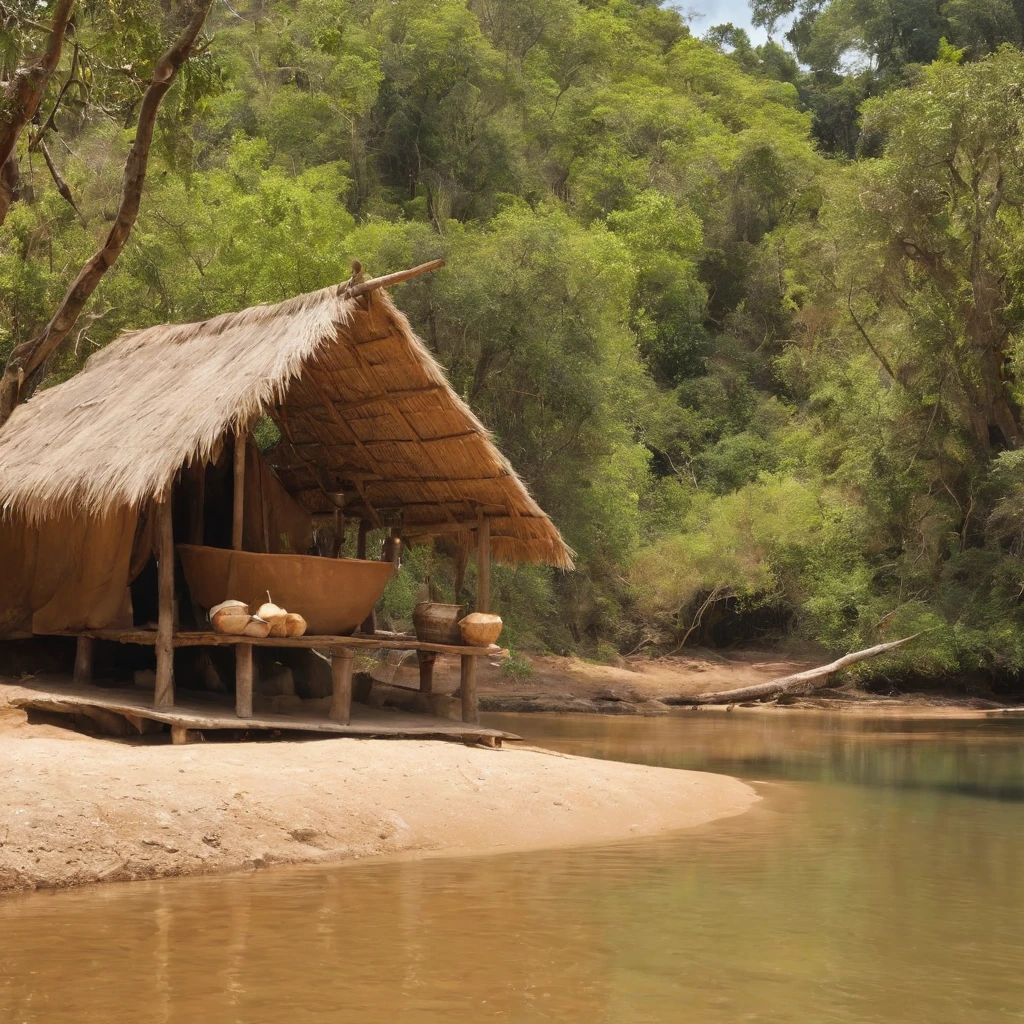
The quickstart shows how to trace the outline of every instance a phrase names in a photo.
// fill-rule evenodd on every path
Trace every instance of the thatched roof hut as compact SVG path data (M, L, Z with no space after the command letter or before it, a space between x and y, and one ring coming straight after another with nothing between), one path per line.
M570 569L573 554L489 436L487 430L448 383L443 370L378 283L353 280L269 306L259 306L194 324L158 326L129 333L91 357L81 373L20 406L0 433L0 507L37 523L53 516L85 513L100 516L162 498L184 467L214 460L226 436L249 429L264 414L275 420L282 437L268 458L285 489L310 513L340 512L379 525L397 521L404 537L423 537L451 533L468 545L469 531L483 515L489 520L492 552L499 560L541 562Z

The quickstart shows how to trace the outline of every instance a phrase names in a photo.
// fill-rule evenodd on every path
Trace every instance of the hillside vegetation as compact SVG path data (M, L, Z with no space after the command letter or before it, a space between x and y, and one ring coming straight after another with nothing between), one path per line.
M203 49L187 63L161 111L141 214L127 247L49 369L48 384L64 378L124 329L209 316L342 281L356 257L375 275L443 256L448 268L396 289L395 297L578 554L576 573L521 566L496 571L496 600L519 647L589 654L795 637L842 649L931 628L928 644L908 649L906 664L923 673L1024 669L1024 305L1015 288L1024 270L1024 68L1014 7L990 0L983 27L969 0L932 5L924 34L919 6L845 2L754 5L763 25L795 17L787 45L756 46L730 25L697 38L675 10L644 0L242 0L214 8ZM143 80L181 17L166 4L116 0L82 9L40 111L44 120L64 87L47 139L48 154L76 207L61 195L39 149L20 142L18 192L0 231L0 358L39 329L113 217ZM451 585L443 556L416 548L387 598L390 615L406 614L420 578ZM42 4L20 17L4 8L0 71L6 79L32 45Z

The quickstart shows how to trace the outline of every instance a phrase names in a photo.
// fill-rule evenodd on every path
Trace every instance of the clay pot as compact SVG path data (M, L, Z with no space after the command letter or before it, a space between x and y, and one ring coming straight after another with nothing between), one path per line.
M413 620L416 637L425 642L460 645L463 641L459 621L465 614L466 606L427 601L416 604L413 613Z
M468 646L485 647L495 643L500 635L503 627L502 619L496 614L475 612L463 617L459 623L463 643Z

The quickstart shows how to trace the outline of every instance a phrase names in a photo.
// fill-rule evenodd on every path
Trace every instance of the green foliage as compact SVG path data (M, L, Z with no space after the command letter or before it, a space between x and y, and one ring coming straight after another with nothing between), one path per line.
M764 614L795 635L841 649L928 628L928 642L903 650L893 665L925 672L1024 670L1024 462L1024 327L1019 289L1024 271L1024 107L1018 14L1003 0L897 0L755 0L759 24L793 18L787 41L756 46L731 24L694 39L676 12L658 2L567 0L249 0L215 12L210 41L177 82L161 114L140 220L122 257L50 369L48 384L64 378L121 331L163 321L190 321L344 280L352 258L381 274L443 255L448 269L407 283L394 296L579 556L574 574L536 566L496 566L491 592L514 648L603 656L653 641L670 648L701 635L701 623L726 608L740 625ZM44 119L66 83L49 148L85 219L83 225L22 139L20 193L0 231L0 356L41 327L77 270L103 239L117 196L139 91L176 15L141 3L84 9L78 58L69 49L43 103ZM383 619L404 627L426 582L454 600L453 552L441 543L413 548L384 595ZM39 32L22 18L0 51L4 78ZM462 595L471 600L477 583L470 561ZM276 442L271 425L260 425L260 446Z

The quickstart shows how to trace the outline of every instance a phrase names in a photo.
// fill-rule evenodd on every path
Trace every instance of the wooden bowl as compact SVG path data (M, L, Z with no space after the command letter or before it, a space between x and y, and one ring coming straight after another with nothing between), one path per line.
M212 607L230 597L245 601L251 608L257 608L266 600L268 589L281 607L301 615L307 621L307 635L348 635L358 628L379 599L394 570L392 562L284 554L268 554L181 544L176 547L180 555L186 581L193 597L204 608Z
M459 624L463 643L468 646L485 647L495 644L502 631L503 625L501 617L494 614L475 612L463 617Z

